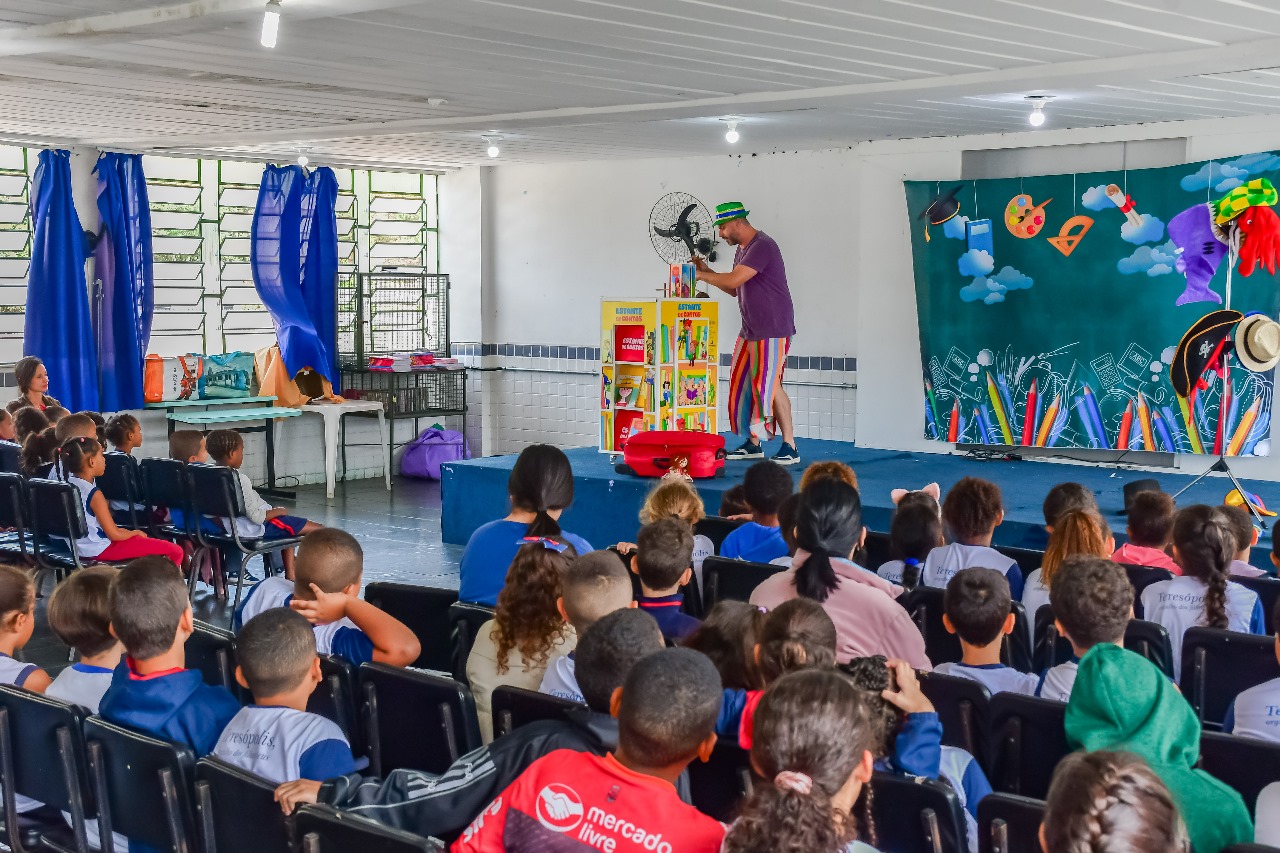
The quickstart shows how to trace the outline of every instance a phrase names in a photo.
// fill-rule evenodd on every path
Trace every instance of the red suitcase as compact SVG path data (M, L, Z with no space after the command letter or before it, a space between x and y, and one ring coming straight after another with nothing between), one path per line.
M674 468L681 469L693 478L708 478L724 476L725 458L725 442L722 436L699 432L677 431L641 431L627 439L623 452L624 461L616 466L617 472L645 477L661 477Z

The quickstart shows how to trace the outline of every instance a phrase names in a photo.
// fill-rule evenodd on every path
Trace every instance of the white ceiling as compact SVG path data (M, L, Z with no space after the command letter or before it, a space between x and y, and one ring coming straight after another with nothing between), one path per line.
M264 0L0 0L0 137L39 144L89 144L111 149L286 156L304 147L315 162L431 167L487 162L481 134L494 129L503 135L501 163L829 148L871 139L1026 131L1026 94L1053 93L1045 129L1280 113L1280 0L935 0L284 0L279 46L271 51L257 44ZM742 141L730 149L719 117L743 114Z

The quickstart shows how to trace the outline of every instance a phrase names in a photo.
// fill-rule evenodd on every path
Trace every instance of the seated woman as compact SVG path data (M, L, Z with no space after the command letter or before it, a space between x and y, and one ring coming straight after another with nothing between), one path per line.
M31 406L41 411L55 407L61 408L60 402L47 394L49 383L48 373L41 359L34 356L26 356L18 361L15 367L15 376L19 389L19 396L6 406L11 413L24 406Z
M562 537L580 554L595 550L585 539L561 529L558 521L563 511L569 507L574 497L573 473L567 456L560 449L545 444L528 446L519 456L509 476L508 487L511 510L505 518L482 525L472 535L461 558L459 600L466 602L495 606L514 557L524 538Z

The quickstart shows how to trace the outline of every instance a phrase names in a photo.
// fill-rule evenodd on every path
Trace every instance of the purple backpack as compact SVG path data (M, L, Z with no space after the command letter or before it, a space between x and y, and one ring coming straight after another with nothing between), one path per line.
M410 477L435 480L441 479L441 464L447 462L469 459L471 455L464 435L457 431L432 427L422 431L418 437L406 446L401 461L401 474Z

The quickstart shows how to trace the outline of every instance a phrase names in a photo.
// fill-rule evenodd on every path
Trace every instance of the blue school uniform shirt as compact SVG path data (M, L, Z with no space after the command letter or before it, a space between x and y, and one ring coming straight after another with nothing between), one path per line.
M301 779L322 781L356 772L356 766L349 744L339 727L331 721L316 714L278 706L250 706L241 709L224 729L213 752L215 756L278 785Z
M526 534L528 525L521 522L498 520L484 524L473 533L467 544L459 566L460 576L459 601L496 606L498 595L504 586L508 570ZM585 539L563 530L560 537L571 544L580 556L595 549Z
M676 641L682 641L701 625L701 621L681 611L683 595L678 593L672 595L657 597L640 596L636 599L638 608L650 614L657 621L664 638Z
M136 674L129 658L115 669L111 685L103 696L99 708L99 715L109 721L164 739L189 746L199 758L208 755L213 749L225 726L240 710L240 703L224 687L205 685L199 670L175 669L142 676Z
M788 548L779 527L768 527L749 521L740 525L725 538L720 549L720 556L731 559L739 559L762 563L768 563L775 559L788 555Z
M373 661L374 646L369 637L353 622L345 617L335 622L313 626L318 653L334 655L357 665ZM242 629L244 624L260 613L270 609L289 607L294 595L294 583L282 577L269 577L256 584L245 597L233 620L233 630L237 632Z
M1224 722L1223 731L1227 733L1273 741L1280 742L1280 677L1255 686L1240 693L1229 708Z
M963 569L979 567L994 569L1004 574L1009 583L1011 599L1021 601L1023 592L1024 580L1021 570L1016 561L989 547L954 543L932 549L927 556L920 583L927 586L945 588L950 578Z
M1040 680L1036 674L1024 673L1002 664L971 665L955 662L949 662L935 665L934 672L950 676L965 678L980 683L993 695L1000 692L1019 693L1025 695L1034 696Z

